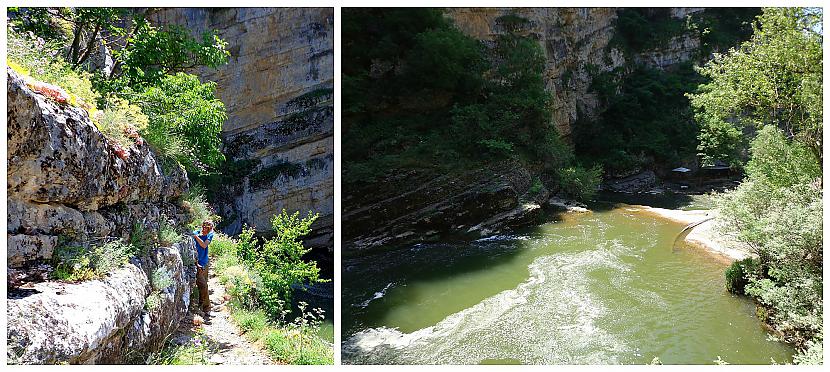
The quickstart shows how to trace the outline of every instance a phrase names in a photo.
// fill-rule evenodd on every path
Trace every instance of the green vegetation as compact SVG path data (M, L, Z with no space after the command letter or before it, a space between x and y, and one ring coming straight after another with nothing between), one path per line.
M607 172L614 173L661 164L672 164L694 155L696 144L696 127L686 94L693 91L702 80L693 70L689 62L669 72L639 65L632 72L625 72L623 68L614 71L599 73L594 68L592 88L607 108L596 121L583 120L574 125L574 144L577 155L585 161L602 164Z
M738 155L729 150L742 141L742 134L738 130L721 131L720 122L700 119L690 108L688 95L696 92L700 84L705 83L708 76L697 73L694 60L662 69L633 64L635 55L654 49L665 48L671 39L686 34L699 36L702 45L700 56L705 59L712 50L726 49L749 37L752 29L747 24L759 10L755 8L713 8L687 16L686 20L671 17L670 8L628 8L618 11L616 32L609 45L623 50L627 54L628 64L611 71L600 72L595 66L587 66L593 80L591 87L606 108L596 121L582 118L573 126L574 145L577 156L584 163L602 164L607 174L623 174L635 169L650 168L692 160L699 150L713 156L703 156L704 163L710 164L716 160L728 161L731 165Z
M768 125L774 125L784 130L787 135L807 146L816 158L821 159L822 139L822 35L815 30L820 24L821 15L811 10L796 8L766 9L753 25L754 34L750 40L726 54L716 54L713 60L700 69L700 73L712 81L700 87L700 92L690 96L696 117L706 129L699 138L701 143L699 149L705 160L721 156L736 156L746 151L746 142L734 140L744 127L758 128Z
M55 269L52 273L52 279L75 282L101 278L108 273L124 265L134 255L135 249L132 245L116 240L100 245L89 247L69 245L59 245L53 254L53 265Z
M205 334L203 328L198 328L193 334L189 343L178 345L169 342L166 347L159 352L151 354L143 362L148 365L205 365L210 364L207 357L207 353L209 346L209 340Z
M190 232L199 229L204 221L208 219L212 220L215 224L221 221L221 217L215 214L206 199L204 188L198 184L194 184L180 199L180 205L189 214L189 221L186 225L187 231Z
M252 343L262 343L272 359L289 364L333 364L333 347L317 335L317 330L324 317L320 309L309 310L301 301L295 310L297 317L291 321L287 318L292 312L292 284L319 282L319 270L313 261L305 261L301 258L308 250L303 247L299 238L309 233L316 216L310 214L301 220L298 213L290 214L283 212L274 218L273 223L276 236L259 244L255 238L253 229L245 228L236 240L219 233L211 244L210 254L214 269L231 298L232 317Z
M215 82L201 83L196 76L183 73L163 76L158 83L131 97L139 104L142 110L148 117L149 123L142 134L151 146L163 157L176 160L186 168L190 176L199 176L212 172L224 160L224 156L219 149L221 144L220 134L222 124L226 118L224 103L216 99L214 93L216 86Z
M574 167L568 167L559 171L559 183L562 189L565 193L574 197L580 200L589 200L593 198L597 191L602 174L602 169L599 165L591 168L584 168L578 166Z
M145 309L152 311L156 309L162 303L161 292L163 291L173 284L173 278L171 273L168 269L160 267L155 269L152 273L150 280L152 288L153 289L146 299L145 304Z
M217 172L216 168L224 158L219 149L221 124L226 118L224 104L215 98L215 82L201 83L196 76L182 72L200 66L216 67L226 62L229 54L225 49L225 43L213 33L204 33L199 41L186 30L175 25L158 29L147 22L142 11L123 8L10 8L8 64L30 81L32 86L40 87L44 81L66 91L68 104L86 109L99 130L117 145L116 153L124 159L125 149L145 139L164 160L180 162L193 177ZM102 48L109 48L115 64L110 71L93 64L90 57L100 52ZM64 98L58 94L58 101L63 102Z
M727 272L727 288L740 294L740 288L758 302L758 315L775 330L781 339L796 346L800 353L793 358L796 363L822 363L823 320L822 175L822 112L821 108L822 94L822 36L817 30L823 18L819 10L797 8L766 8L753 25L755 32L750 40L725 55L718 55L700 71L712 81L702 86L700 93L691 96L697 119L705 123L700 148L709 159L742 152L741 141L732 141L749 126L758 134L749 144L745 181L737 188L725 194L718 202L725 230L750 246L757 258L732 265ZM720 135L710 133L716 130L728 133Z
M161 246L170 246L175 243L182 239L182 235L178 233L173 225L169 222L164 215L160 220L160 226L157 237L157 240Z
M344 69L343 81L344 91L343 128L344 180L348 186L372 181L397 169L414 169L424 172L447 173L467 170L495 160L517 159L529 165L541 165L553 176L562 166L574 164L570 148L564 144L550 119L550 101L542 75L545 65L544 53L538 41L521 33L528 21L516 15L503 16L498 21L505 31L487 45L462 33L437 9L348 9L344 15Z
M751 257L741 260L735 261L729 266L725 272L726 286L727 291L736 294L744 294L746 285L748 284L748 277L756 272L757 272L757 260Z
M311 232L311 224L317 219L318 215L309 213L305 218L299 219L299 212L289 215L284 209L279 215L273 216L272 225L276 237L264 241L262 245L257 247L248 243L248 235L242 236L243 242L240 246L239 256L245 257L246 261L257 274L262 284L258 294L259 299L270 315L275 316L281 313L292 300L292 291L290 285L298 283L314 283L323 281L319 278L319 270L314 261L304 261L301 257L311 250L304 247L299 239Z

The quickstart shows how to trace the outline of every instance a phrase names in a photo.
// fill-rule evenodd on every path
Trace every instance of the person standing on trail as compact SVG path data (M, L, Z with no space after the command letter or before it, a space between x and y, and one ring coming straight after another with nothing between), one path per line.
M209 312L211 307L208 290L208 246L212 240L214 235L213 230L213 222L210 220L205 220L202 225L201 231L194 231L192 235L196 245L197 255L197 276L196 280L200 296L200 304L205 316L209 316Z

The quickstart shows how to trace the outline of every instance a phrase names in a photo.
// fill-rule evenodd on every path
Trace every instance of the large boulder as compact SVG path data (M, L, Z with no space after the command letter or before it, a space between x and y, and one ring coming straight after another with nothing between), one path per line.
M173 332L188 309L192 285L195 278L195 266L183 264L182 254L191 255L194 250L192 241L188 239L171 247L159 248L143 259L136 259L102 279L76 283L50 282L36 283L31 288L11 290L7 303L8 334L7 355L10 364L53 364L62 363L81 364L121 363L159 349L167 336ZM173 284L159 291L160 303L151 309L146 306L146 299L154 290L149 279L155 270L167 270L172 276Z

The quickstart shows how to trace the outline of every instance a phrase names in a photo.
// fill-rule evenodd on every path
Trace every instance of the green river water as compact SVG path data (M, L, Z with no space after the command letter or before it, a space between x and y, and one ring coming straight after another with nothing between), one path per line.
M702 250L672 245L683 225L638 212L628 205L602 204L593 213L561 215L544 224L509 235L502 235L473 241L449 238L439 243L423 243L343 261L343 363L402 364L645 364L657 356L665 364L711 364L719 356L731 364L768 364L772 359L779 363L791 361L792 348L768 339L749 299L729 295L724 289L723 272L728 262Z

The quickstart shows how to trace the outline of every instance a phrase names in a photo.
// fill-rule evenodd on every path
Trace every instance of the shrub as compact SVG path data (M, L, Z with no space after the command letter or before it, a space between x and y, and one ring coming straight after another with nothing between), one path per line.
M162 156L175 159L184 166L190 175L204 175L212 172L214 167L218 165L224 160L224 156L220 150L221 140L219 136L223 123L227 118L224 104L215 97L215 82L201 83L195 75L180 73L174 75L164 76L157 85L151 86L130 98L139 104L149 120L149 124L141 133L151 146Z
M55 279L75 282L99 278L127 263L134 252L134 248L128 244L124 244L119 241L113 241L99 246L95 246L90 249L82 246L59 246L53 254L53 263L55 268L51 276Z
M319 269L314 261L305 261L301 258L309 251L299 239L309 233L311 224L318 218L317 214L308 213L305 218L299 219L299 211L290 215L284 210L278 215L274 216L272 223L273 231L277 234L274 238L266 240L262 246L252 252L247 253L252 257L252 265L256 270L263 283L260 293L260 298L267 311L273 316L279 316L292 299L291 284L314 283L322 281L319 277Z
M333 359L331 347L320 339L309 336L295 329L287 330L274 330L266 335L264 341L265 346L269 353L274 359L284 361L289 364L308 365L316 365L333 364Z
M215 233L215 235L209 246L209 252L211 256L220 257L228 256L237 257L237 243L230 237L222 233Z
M821 174L817 159L796 140L786 140L777 128L768 127L761 130L751 146L752 157L747 166L747 179L737 188L725 194L718 202L723 225L727 232L750 246L758 257L758 270L751 276L743 291L759 303L759 315L788 342L800 349L808 349L808 343L821 337L823 330L823 251L822 190L815 181Z
M726 288L728 292L736 294L744 294L744 288L749 282L749 276L756 270L757 262L752 258L746 258L746 259L735 261L725 270Z
M241 329L245 332L250 332L255 339L262 335L262 333L270 324L266 313L261 310L256 310L236 309L233 314L234 319Z
M165 246L170 246L175 243L181 240L182 238L181 234L177 233L175 229L169 222L166 218L162 218L160 222L160 230L159 228L157 239L160 245Z
M139 138L138 133L146 129L148 122L148 118L144 115L139 107L130 104L126 101L116 97L110 97L104 109L95 113L92 118L95 125L107 138L124 148L128 148L134 144Z
M192 186L180 201L180 204L187 212L191 221L187 224L188 231L192 231L200 229L203 221L207 219L213 220L214 224L218 223L221 219L221 217L213 213L213 212L205 197L203 186L197 184Z
M130 245L136 249L137 253L141 256L143 256L150 252L150 250L155 248L156 244L155 239L158 237L147 231L143 224L139 222L135 222L132 228L129 241Z
M593 198L597 192L597 188L601 182L602 170L600 166L595 166L587 169L580 166L573 166L559 170L559 185L564 193L579 200L589 200Z

